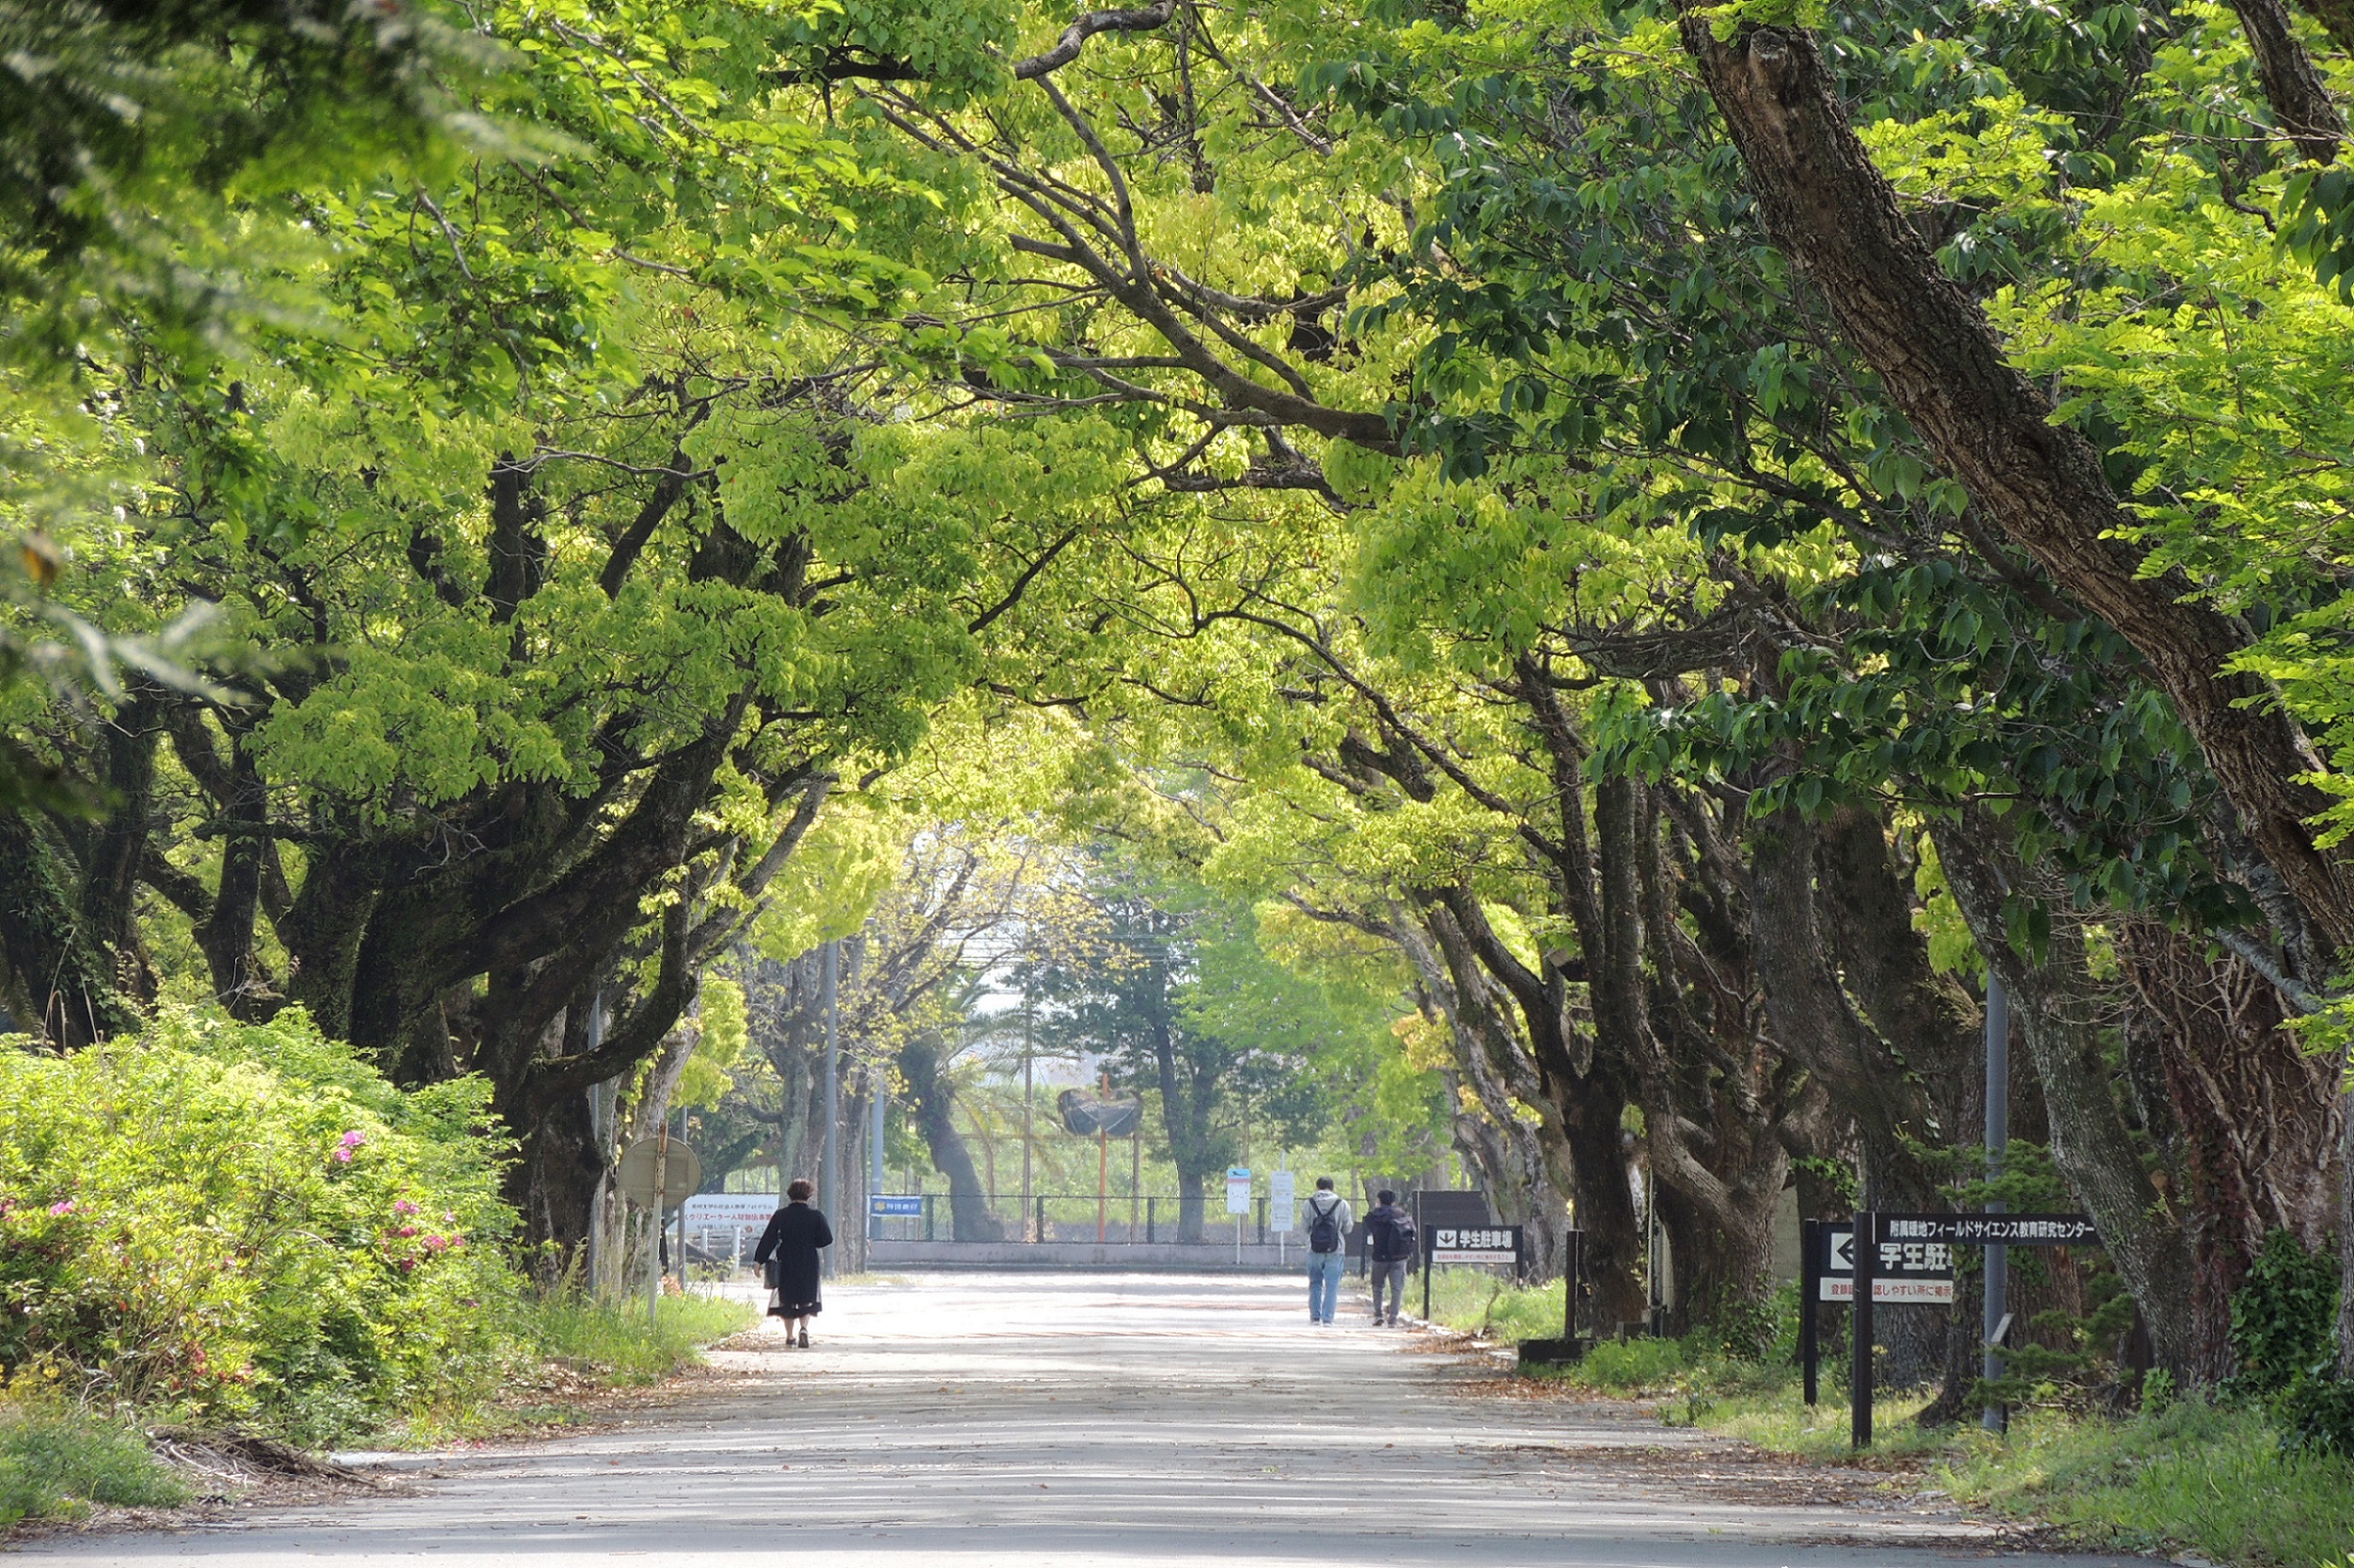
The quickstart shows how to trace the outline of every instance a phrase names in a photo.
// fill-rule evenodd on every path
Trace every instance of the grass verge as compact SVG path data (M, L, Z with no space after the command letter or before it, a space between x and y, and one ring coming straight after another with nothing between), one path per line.
M2282 1451L2278 1427L2260 1409L2187 1401L2121 1422L2052 1412L2025 1412L2002 1440L1969 1432L1937 1474L1953 1496L2008 1513L2042 1517L2089 1542L2136 1551L2195 1551L2222 1562L2275 1568L2322 1568L2354 1548L2354 1460Z
M608 1385L621 1386L656 1383L697 1362L702 1347L752 1326L760 1315L750 1304L734 1298L699 1294L662 1297L657 1317L650 1322L644 1302L618 1302L563 1290L534 1300L523 1311L524 1338L538 1354L569 1369L593 1373Z
M61 1400L38 1397L0 1398L0 1529L30 1519L76 1517L95 1504L145 1507L174 1507L187 1500L187 1487L153 1454L137 1432L125 1424Z
M418 1410L369 1434L370 1443L393 1449L428 1448L454 1441L485 1439L580 1424L593 1417L588 1402L613 1390L655 1384L699 1362L701 1349L756 1323L758 1311L746 1301L697 1293L661 1298L658 1316L650 1323L644 1301L598 1298L575 1289L562 1289L530 1299L519 1309L513 1330L524 1356L498 1400L441 1405Z
M1655 1402L1663 1423L1708 1429L1774 1452L1817 1462L1856 1463L1915 1474L1963 1503L2013 1517L2048 1521L2084 1545L2172 1555L2191 1551L2234 1568L2354 1568L2354 1459L2283 1450L2281 1426L2262 1405L2188 1400L2121 1419L2061 1409L2023 1409L1999 1438L1972 1426L1925 1431L1913 1423L1924 1396L1883 1393L1876 1403L1876 1443L1860 1457L1851 1452L1846 1396L1827 1367L1822 1404L1810 1409L1801 1402L1799 1374L1786 1360L1793 1326L1785 1323L1780 1353L1764 1363L1729 1360L1704 1339L1606 1342L1557 1376L1577 1387ZM1433 1277L1433 1319L1447 1327L1508 1343L1559 1334L1561 1286L1524 1289L1477 1270L1443 1270Z

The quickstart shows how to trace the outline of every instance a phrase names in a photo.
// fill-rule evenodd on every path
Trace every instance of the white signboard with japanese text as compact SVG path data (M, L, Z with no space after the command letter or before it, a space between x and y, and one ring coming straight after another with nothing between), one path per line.
M1517 1264L1520 1261L1521 1233L1519 1227L1492 1227L1488 1228L1435 1228L1431 1233L1431 1257L1434 1264Z

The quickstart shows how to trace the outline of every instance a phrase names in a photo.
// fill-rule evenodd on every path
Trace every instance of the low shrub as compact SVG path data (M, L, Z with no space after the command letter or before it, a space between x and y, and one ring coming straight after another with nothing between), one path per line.
M2267 1394L2280 1391L2300 1379L2326 1374L2335 1359L2334 1328L2340 1286L2338 1261L2327 1252L2309 1253L2292 1233L2279 1229L2268 1235L2244 1285L2232 1295L2230 1335L2239 1369L2231 1384L2236 1391Z
M470 1077L410 1092L396 1089L346 1046L324 1039L298 1009L265 1025L239 1025L216 1015L169 1011L137 1040L58 1057L0 1048L0 1370L49 1378L85 1402L165 1409L184 1421L257 1426L312 1444L436 1402L479 1396L514 1353L523 1282L503 1250L515 1220L497 1193L507 1143L489 1124L486 1085Z
M51 1396L0 1397L0 1528L27 1519L70 1516L91 1504L154 1507L175 1506L186 1500L185 1486L152 1455L142 1436L124 1423Z

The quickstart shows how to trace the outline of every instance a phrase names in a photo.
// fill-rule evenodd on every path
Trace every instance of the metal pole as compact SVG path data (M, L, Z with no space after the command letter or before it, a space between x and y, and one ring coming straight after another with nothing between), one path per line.
M1420 1262L1423 1286L1423 1321L1430 1322L1431 1313L1432 1269L1430 1265L1430 1246L1429 1234L1422 1226L1422 1190L1418 1188L1414 1194L1414 1205L1416 1228L1423 1254Z
M1851 1307L1851 1445L1860 1450L1873 1442L1874 1418L1874 1289L1876 1260L1876 1213L1861 1211L1855 1213L1853 1288Z
M676 1242L674 1256L681 1296L685 1296L689 1276L686 1247L687 1220L683 1199L677 1209ZM687 1111L682 1105L678 1115L678 1134L682 1148L687 1147Z
M872 1076L872 1083L870 1135L870 1198L882 1194L888 1185L885 1164L886 1095L879 1072ZM881 1239L883 1235L883 1221L880 1216L870 1214L868 1234L870 1240Z
M662 1272L660 1258L662 1223L661 1201L667 1188L669 1127L666 1120L658 1124L652 1199L650 1209L649 1240L649 1327L657 1326Z
M1025 1224L1029 1219L1033 1203L1032 1141L1032 1109L1033 1088L1032 1069L1034 1015L1033 1000L1029 988L1025 983L1024 996L1022 1073L1023 1092L1022 1115L1022 1202ZM1044 1240L1043 1226L1041 1222L1031 1239L1036 1242Z
M1990 965L1987 983L1985 1051L1985 1133L1987 1179L1992 1182L2001 1175L2007 1144L2009 1067L2009 1032L2007 995ZM1990 1383L2003 1376L2004 1361L1996 1343L2007 1304L2007 1246L1998 1242L1983 1248L1982 1378ZM1988 1432L2000 1433L2007 1429L2007 1409L1991 1403L1982 1409L1981 1425ZM1987 1213L2000 1213L2008 1206L1992 1198L1984 1205Z
M1127 1239L1133 1246L1137 1241L1138 1207L1140 1188L1140 1154L1141 1110L1140 1105L1139 1124L1130 1132L1132 1154L1131 1188L1131 1211Z
M821 1204L834 1205L839 1145L840 1046L838 1025L838 940L825 943L822 956L821 1004L825 1017L825 1069L823 1103L824 1123L819 1187ZM834 1274L830 1248L822 1256L827 1276Z

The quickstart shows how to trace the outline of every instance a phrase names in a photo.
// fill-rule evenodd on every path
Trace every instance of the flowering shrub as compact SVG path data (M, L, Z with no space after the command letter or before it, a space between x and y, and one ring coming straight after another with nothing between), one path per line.
M0 1046L0 1372L69 1381L90 1395L173 1408L189 1419L255 1423L319 1442L390 1416L480 1395L511 1355L522 1282L501 1246L515 1219L497 1193L507 1142L487 1124L487 1087L473 1078L404 1092L294 1010L253 1027L204 1013L167 1013L140 1039L58 1059Z

